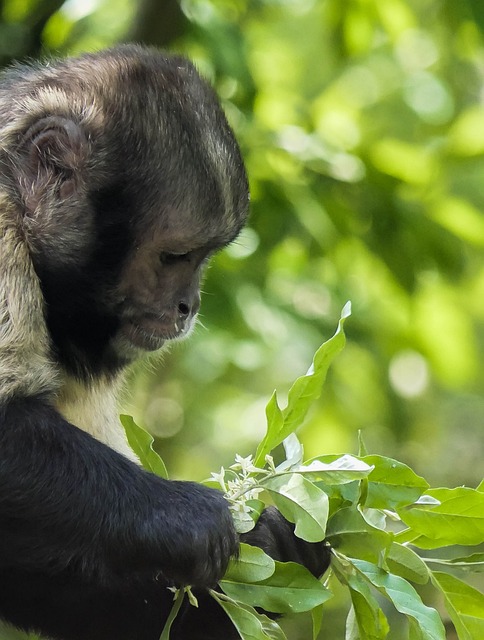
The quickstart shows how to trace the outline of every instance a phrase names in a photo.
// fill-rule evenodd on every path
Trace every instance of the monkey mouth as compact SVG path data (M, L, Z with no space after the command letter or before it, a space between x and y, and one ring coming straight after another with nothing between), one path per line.
M144 318L131 319L123 323L121 327L121 334L134 346L145 351L155 351L161 349L165 342L170 340L174 340L183 336L186 332L186 324L182 321L170 323L161 322L158 318L152 317L142 317Z

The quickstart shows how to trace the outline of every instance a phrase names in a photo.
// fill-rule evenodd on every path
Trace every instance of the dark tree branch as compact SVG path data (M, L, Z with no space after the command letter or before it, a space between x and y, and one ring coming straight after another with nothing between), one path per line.
M143 0L140 5L134 25L128 36L130 40L150 45L154 45L160 47L167 47L184 33L189 23L187 19L184 15L177 0Z
M42 34L47 23L54 13L56 13L61 7L64 4L65 0L44 0L40 3L31 11L26 21L26 24L31 34L29 51L25 51L25 55L37 57L43 50Z

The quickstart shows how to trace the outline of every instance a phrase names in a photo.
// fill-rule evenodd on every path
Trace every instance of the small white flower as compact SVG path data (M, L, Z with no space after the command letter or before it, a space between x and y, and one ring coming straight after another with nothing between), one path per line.
M266 453L265 460L266 464L269 466L270 470L274 473L276 472L276 469L273 457L271 455L267 454Z
M247 495L247 500L254 500L258 499L259 494L264 490L260 487L256 487L247 492L246 497Z
M234 469L240 469L244 475L248 475L250 473L257 471L257 470L253 463L253 459L252 455L246 456L248 457L243 457L236 453L235 459L236 463L229 468Z
M228 491L227 490L225 482L225 470L223 466L222 465L220 472L221 473L217 473L213 472L211 474L212 479L219 483L224 492Z
M244 486L242 481L238 478L234 480L229 480L227 483L227 492L229 495L232 494L239 492L243 487Z
M239 500L231 504L230 509L235 512L242 513L250 513L251 509L248 505L246 505L245 501Z

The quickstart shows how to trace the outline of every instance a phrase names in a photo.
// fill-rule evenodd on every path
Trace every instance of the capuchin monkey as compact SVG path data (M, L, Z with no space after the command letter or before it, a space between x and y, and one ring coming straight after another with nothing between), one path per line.
M241 153L214 93L187 60L129 45L79 58L13 67L0 79L0 617L12 625L57 640L158 640L172 605L170 586L192 585L200 598L199 610L185 605L172 628L172 640L233 640L240 635L205 590L216 586L240 543L223 493L192 482L166 481L143 470L129 448L117 418L116 395L127 367L134 361L191 331L200 303L199 284L203 268L212 255L235 238L247 219L248 187ZM275 509L268 509L245 540L263 548L276 559L302 562L317 576L329 565L325 544L309 544L293 536L293 528Z

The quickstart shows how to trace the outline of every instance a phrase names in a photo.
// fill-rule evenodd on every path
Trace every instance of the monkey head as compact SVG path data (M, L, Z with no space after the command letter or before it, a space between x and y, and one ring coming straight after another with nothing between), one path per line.
M9 168L4 179L17 207L17 216L30 250L45 302L46 320L56 358L68 369L81 376L116 370L145 352L159 349L165 342L188 334L200 305L200 277L209 257L236 237L247 218L248 186L239 148L214 93L187 60L131 45L65 62L55 62L46 67L12 69L2 85L0 120L0 162Z

